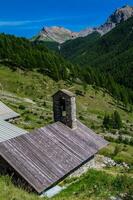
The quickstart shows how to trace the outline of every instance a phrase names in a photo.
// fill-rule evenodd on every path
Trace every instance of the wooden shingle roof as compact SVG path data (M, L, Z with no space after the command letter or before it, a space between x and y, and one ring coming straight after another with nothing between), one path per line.
M34 131L33 133L23 135L12 139L2 143L0 143L0 154L20 175L39 193L40 193L57 183L80 166L86 162L99 151L98 150L107 145L107 142L103 138L96 134L85 126L81 122L77 121L77 129L72 130L61 122L57 122L47 126Z

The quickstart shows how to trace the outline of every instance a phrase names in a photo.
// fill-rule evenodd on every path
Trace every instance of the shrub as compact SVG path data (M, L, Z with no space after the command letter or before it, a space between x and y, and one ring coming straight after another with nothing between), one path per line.
M121 153L121 147L118 145L116 145L114 151L113 155L116 156L120 151Z
M77 96L84 96L84 95L83 91L79 90L76 90L75 92Z
M27 108L23 105L19 105L19 109L24 110Z
M30 116L27 115L25 118L25 121L30 121L31 120Z

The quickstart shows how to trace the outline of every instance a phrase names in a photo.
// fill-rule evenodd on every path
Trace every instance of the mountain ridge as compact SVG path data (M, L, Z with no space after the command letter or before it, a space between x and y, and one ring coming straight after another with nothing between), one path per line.
M63 27L55 26L51 26L53 27L43 27L39 34L38 35L35 40L42 41L46 41L57 42L61 44L62 43L63 43L68 40L74 39L78 37L78 33L77 32L73 32L70 30Z
M85 37L94 32L98 32L101 36L107 33L117 26L119 24L124 21L133 16L133 6L126 5L122 7L115 10L115 12L110 15L107 19L106 22L98 27L87 28L84 30L79 31L81 32L75 32L63 27L56 26L48 27L43 27L41 31L39 33L33 40L42 42L44 41L53 42L57 42L60 44L61 44L69 40L72 40L81 37Z

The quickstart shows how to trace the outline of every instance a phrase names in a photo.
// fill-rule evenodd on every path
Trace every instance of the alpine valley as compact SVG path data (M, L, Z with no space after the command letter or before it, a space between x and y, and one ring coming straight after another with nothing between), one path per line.
M121 8L117 9L114 13L110 15L105 23L99 27L91 28L78 32L73 32L62 27L57 27L43 28L41 32L34 38L33 43L38 44L43 44L63 57L74 65L74 70L75 70L74 74L79 73L77 76L81 79L90 84L95 82L96 84L106 88L114 95L119 99L126 101L128 101L127 99L132 102L132 98L133 80L131 75L133 72L132 55L133 57L133 6L126 5ZM122 97L124 93L128 93L126 97ZM117 92L121 90L124 91L124 88L126 88L125 92ZM76 71L78 67L78 73ZM114 87L117 83L117 85L114 89Z
M100 151L96 156L95 160L95 164L90 170L90 166L86 165L75 173L65 179L58 185L64 190L52 198L52 200L133 200L133 6L126 5L121 8L119 8L110 15L104 24L94 27L87 28L79 32L75 32L62 27L55 26L49 27L43 27L41 31L30 39L2 33L0 35L0 101L22 116L16 120L11 121L11 123L29 132L49 124L53 123L52 100L51 95L61 89L65 89L74 93L77 101L77 118L84 124L109 141L109 145ZM38 200L41 198L34 192L29 192L28 188L25 188L25 182L20 184L19 177L16 183L16 175L0 171L0 200ZM56 133L51 141L56 144ZM84 139L85 146L88 144ZM41 170L42 164L39 160ZM75 144L78 140L73 140ZM32 146L28 148L32 151ZM47 197L42 197L42 199L47 199ZM43 142L38 140L40 144ZM62 141L58 141L59 145Z

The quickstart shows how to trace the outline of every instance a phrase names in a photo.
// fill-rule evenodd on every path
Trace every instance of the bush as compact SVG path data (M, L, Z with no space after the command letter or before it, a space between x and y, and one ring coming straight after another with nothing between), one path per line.
M84 118L81 114L79 117L80 120L84 120Z
M115 111L112 117L113 124L113 128L119 129L122 128L122 121L120 116L118 112L116 111Z
M110 125L110 116L106 114L105 115L103 121L103 126L108 129L109 129Z
M42 105L42 106L46 107L47 105L45 101L44 101Z
M31 120L30 116L27 115L25 118L25 121L30 121Z
M76 90L75 92L77 96L84 96L84 95L83 91L79 90Z
M19 105L19 109L24 110L27 108L23 105Z
M121 147L118 145L116 145L114 151L113 155L115 156L119 153L121 152Z

